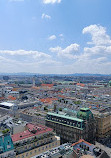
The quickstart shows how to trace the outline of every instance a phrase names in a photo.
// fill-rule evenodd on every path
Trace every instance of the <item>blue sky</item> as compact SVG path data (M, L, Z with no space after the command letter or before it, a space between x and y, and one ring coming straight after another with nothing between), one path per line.
M49 0L0 0L0 66L1 64L0 72L27 72L51 74L61 74L84 73L94 73L111 74L111 0Z

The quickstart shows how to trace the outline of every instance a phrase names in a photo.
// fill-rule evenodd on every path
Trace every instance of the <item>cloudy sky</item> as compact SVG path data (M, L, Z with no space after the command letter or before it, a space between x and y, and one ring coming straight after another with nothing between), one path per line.
M111 74L111 0L0 0L0 72L27 72L47 74L61 74L84 73L92 73Z

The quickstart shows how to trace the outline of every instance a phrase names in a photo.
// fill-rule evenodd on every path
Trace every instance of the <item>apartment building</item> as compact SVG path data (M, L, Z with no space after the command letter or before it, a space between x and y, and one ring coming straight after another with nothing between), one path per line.
M100 113L102 112L92 110L93 113L96 120L96 125L97 131L96 132L96 136L98 140L103 139L110 136L111 134L111 112L109 111L110 112L106 112Z
M31 124L30 123L26 125L26 130L23 132L17 133L11 136L13 141L16 154L16 158L29 158L36 155L46 151L54 147L56 147L60 145L60 138L56 136L52 129L45 126L39 125L37 125Z

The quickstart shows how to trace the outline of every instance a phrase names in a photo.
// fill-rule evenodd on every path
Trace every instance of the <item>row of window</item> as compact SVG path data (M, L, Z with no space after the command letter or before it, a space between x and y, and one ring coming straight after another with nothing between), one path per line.
M37 149L39 154L41 151L41 153L47 150L47 149L52 147L53 148L55 146L57 146L57 142L54 143L50 144L39 148L32 151L26 153L26 154L16 157L19 158L26 158L27 156L31 156L32 154L35 155L37 154Z
M65 124L76 127L81 128L82 127L82 123L81 122L73 121L75 120L70 120L63 118L59 118L48 115L47 118L49 120L55 121L61 123Z

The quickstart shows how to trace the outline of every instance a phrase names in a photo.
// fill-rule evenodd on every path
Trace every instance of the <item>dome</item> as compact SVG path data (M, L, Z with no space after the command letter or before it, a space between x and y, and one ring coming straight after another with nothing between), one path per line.
M89 108L82 108L78 111L77 116L79 118L85 120L89 120L93 118L93 115Z
M109 84L111 87L111 81L110 79Z

